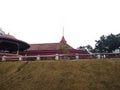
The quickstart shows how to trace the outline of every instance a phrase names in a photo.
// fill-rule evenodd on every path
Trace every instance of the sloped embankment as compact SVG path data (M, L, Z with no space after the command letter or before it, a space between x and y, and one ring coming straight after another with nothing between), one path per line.
M120 88L120 59L114 60L116 59L112 60L76 60L56 61L34 61L8 62L0 62L0 90L119 90Z

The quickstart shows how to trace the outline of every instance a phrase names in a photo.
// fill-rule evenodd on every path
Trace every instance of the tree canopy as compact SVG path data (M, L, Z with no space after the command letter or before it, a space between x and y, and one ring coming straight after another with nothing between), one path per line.
M115 50L115 49L119 49L120 47L120 34L114 35L115 34L111 34L107 36L102 35L100 38L100 40L96 40L95 49L96 52L103 53L109 53Z
M92 46L88 44L89 45L83 46L79 46L77 49L79 50L86 51L90 53L94 53L94 50Z

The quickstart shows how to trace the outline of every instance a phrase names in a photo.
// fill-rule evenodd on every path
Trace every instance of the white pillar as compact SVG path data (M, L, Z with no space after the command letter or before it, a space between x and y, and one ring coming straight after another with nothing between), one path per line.
M79 59L79 55L77 54L75 54L75 58L78 59Z
M38 60L40 60L40 55L39 55L35 58Z
M100 59L101 57L99 53L97 56L97 59Z
M22 61L23 60L22 56L19 56L19 61Z
M6 56L2 56L2 61L6 61Z
M57 53L55 56L55 60L59 60L59 55Z
M106 58L106 55L104 53L103 58Z

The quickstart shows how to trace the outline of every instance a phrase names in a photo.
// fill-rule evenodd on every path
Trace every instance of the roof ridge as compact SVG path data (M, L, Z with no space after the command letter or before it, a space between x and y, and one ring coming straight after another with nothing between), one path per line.
M59 42L57 43L35 43L29 45L33 45L44 44L59 44Z

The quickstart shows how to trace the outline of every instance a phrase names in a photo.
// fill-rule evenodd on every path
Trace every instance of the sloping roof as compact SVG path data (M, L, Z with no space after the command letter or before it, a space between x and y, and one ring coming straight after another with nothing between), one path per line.
M56 50L61 49L62 45L61 43L47 43L43 44L30 44L30 48L27 50ZM73 49L70 45L66 44L68 49Z
M21 40L16 39L14 36L7 34L1 34L0 32L0 50L7 50L11 52L13 51L17 51L19 49L21 51L22 51L29 48L31 46L29 44Z

